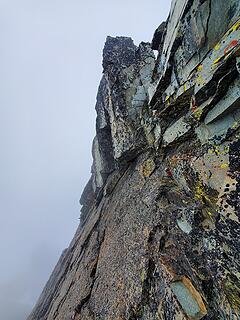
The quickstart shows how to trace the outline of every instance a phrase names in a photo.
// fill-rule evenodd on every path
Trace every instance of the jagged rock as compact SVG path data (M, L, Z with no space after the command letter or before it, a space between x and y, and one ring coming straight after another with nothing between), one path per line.
M136 52L137 48L134 44L132 39L127 37L112 37L108 36L106 40L106 42L105 46L103 50L103 68L105 72L107 68L108 69L111 69L112 67L116 68L118 67L122 69L136 63Z
M83 222L85 219L91 206L94 204L95 200L95 193L93 189L93 180L92 182L93 177L93 175L89 180L87 184L84 189L79 202L82 206L81 211L81 221Z
M166 29L166 22L162 22L158 28L157 28L155 32L152 40L151 47L154 50L162 51L160 50L162 50L162 46L161 46L163 43L164 32Z
M131 159L147 142L140 125L140 116L141 110L148 102L147 87L151 80L151 77L155 62L155 58L149 44L141 43L138 48L134 45L132 39L124 37L118 37L116 38L108 37L106 41L103 53L103 61L104 73L102 83L100 87L98 96L102 96L101 103L101 108L97 107L98 116L108 126L111 133L108 143L112 144L113 159L117 160L124 158L127 160ZM99 145L103 145L100 141Z
M184 118L181 118L177 121L171 126L166 130L163 136L163 142L164 146L165 146L177 140L181 137L188 133L191 128L191 126L186 122Z
M96 107L97 114L96 135L93 144L93 157L92 176L84 191L80 201L83 206L80 226L72 242L60 260L31 315L28 320L89 320L93 319L140 320L146 319L179 320L195 319L214 320L240 320L240 150L239 60L240 56L240 5L238 0L173 0L168 21L156 30L152 44L142 43L137 47L129 37L108 37L103 52L103 75L98 91ZM156 61L151 47L160 51Z

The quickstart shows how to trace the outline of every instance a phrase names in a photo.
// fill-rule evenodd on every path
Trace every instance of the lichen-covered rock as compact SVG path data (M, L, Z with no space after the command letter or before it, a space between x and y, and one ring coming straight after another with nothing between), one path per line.
M65 251L31 315L28 320L88 320L94 319L133 320L157 319L168 320L236 320L240 319L240 92L240 19L240 5L238 0L173 0L168 20L156 30L152 44L142 43L137 48L129 37L108 37L103 52L103 75L98 92L96 108L97 113L96 136L93 143L93 157L92 176L81 197L82 211L80 226L69 248ZM152 50L158 50L159 54L156 61Z

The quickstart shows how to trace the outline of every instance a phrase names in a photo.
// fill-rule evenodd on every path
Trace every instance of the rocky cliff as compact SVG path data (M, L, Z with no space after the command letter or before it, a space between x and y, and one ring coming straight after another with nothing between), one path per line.
M152 43L142 43L137 47L129 37L107 38L103 52L103 75L98 91L96 107L97 116L96 131L92 149L93 157L92 174L80 200L82 206L81 223L69 247L63 253L37 304L28 319L32 320L103 319L123 320L152 319L175 319L236 320L240 318L240 106L240 0L173 0L169 17L155 32ZM157 60L153 50L158 50Z

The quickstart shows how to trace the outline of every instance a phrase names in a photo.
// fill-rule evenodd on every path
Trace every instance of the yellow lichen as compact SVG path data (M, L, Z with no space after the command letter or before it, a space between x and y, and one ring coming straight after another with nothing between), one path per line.
M223 155L227 155L229 152L229 146L218 146L213 144L209 150L208 151L209 154L214 154L218 156Z
M170 98L170 96L166 96L165 101L166 103Z
M239 29L240 27L240 20L238 20L233 26L230 30L230 32L233 32Z
M227 32L224 37L223 40L226 39L227 35L228 36L233 32L237 31L240 27L240 20L238 20Z
M204 187L202 181L198 180L200 181L197 181L195 192L195 199L205 203L207 199L207 202L211 202L209 198L206 194L204 190Z
M142 176L145 177L150 177L150 176L153 172L155 169L155 163L153 159L147 159L147 160L143 162L140 166L139 170Z
M225 56L220 56L222 57L218 57L218 58L214 60L213 64L215 65L219 63L223 58Z
M239 125L237 121L233 123L235 124L232 125L232 129L236 129L238 126Z
M194 113L194 117L199 121L201 118L201 114L202 116L203 110L201 109L197 109Z
M220 168L222 169L226 169L230 166L226 163L222 164L221 164Z
M203 211L203 216L208 220L214 221L214 217L217 210L217 204L216 206L217 199L216 197L209 194L208 194L206 190L207 186L205 186L201 180L198 180L195 187L195 200L197 200L201 202L204 207Z

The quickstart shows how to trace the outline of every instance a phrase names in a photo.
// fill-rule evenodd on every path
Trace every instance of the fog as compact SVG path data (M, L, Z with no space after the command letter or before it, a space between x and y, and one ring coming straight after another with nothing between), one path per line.
M140 41L151 41L153 33L160 23L167 18L171 0L154 0L150 1L134 0L111 1L107 0L90 0L85 2L81 0L0 0L0 169L1 173L0 186L0 250L1 254L0 275L0 320L24 320L29 314L63 249L67 247L77 227L80 209L79 202L80 195L90 175L91 157L91 144L95 131L95 100L97 89L101 76L102 49L107 35L118 35L131 36L137 45Z

